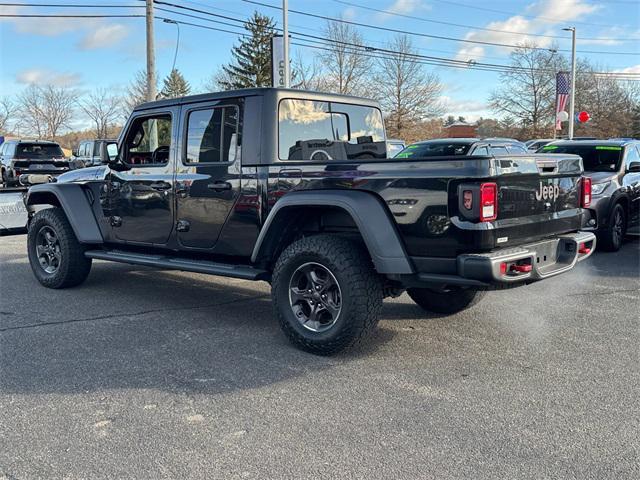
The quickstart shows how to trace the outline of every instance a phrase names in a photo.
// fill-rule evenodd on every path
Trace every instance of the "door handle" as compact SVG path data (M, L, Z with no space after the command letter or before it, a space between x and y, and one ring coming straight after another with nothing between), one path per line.
M149 185L151 189L162 191L168 190L171 188L171 184L170 184L166 182L154 182L156 183L152 183Z
M218 191L229 190L233 189L231 183L222 181L215 181L215 182L208 184L207 187L208 189Z

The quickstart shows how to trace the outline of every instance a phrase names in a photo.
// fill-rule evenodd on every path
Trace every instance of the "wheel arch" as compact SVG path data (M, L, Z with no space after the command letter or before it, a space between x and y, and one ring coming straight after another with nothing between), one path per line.
M45 184L35 185L30 188L25 199L25 204L31 214L37 205L51 205L61 209L66 216L77 238L80 243L103 243L103 238L88 198L80 185L74 184Z
M378 197L369 192L346 190L293 191L280 199L271 210L262 227L251 257L252 262L258 263L272 260L281 248L288 243L287 233L315 217L318 210L322 215L337 214L336 221L345 223L344 228L353 226L361 237L379 274L409 274L414 272L412 265L394 221L386 207Z

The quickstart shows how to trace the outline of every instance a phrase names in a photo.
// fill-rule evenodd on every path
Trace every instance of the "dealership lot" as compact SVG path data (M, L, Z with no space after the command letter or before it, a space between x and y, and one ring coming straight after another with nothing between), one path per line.
M454 316L440 317L423 313L406 295L387 302L375 337L359 350L329 358L308 355L289 346L271 314L268 285L197 275L96 262L88 281L79 288L61 291L46 290L35 281L27 261L25 236L0 238L0 478L340 478L637 478L640 474L640 317L639 241L628 241L617 254L599 253L569 273L525 288L490 293L480 305Z

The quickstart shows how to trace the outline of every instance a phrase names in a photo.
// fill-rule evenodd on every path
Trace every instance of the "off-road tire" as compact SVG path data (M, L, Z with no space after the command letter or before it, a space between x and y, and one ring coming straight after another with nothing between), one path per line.
M330 235L316 235L295 241L284 250L278 259L272 275L272 297L275 314L282 329L293 345L303 350L320 355L331 355L354 346L359 343L373 331L378 321L383 299L383 280L376 272L368 254L362 246L355 242L341 237ZM341 309L334 324L327 331L317 332L306 329L296 317L291 306L289 293L291 280L297 269L310 262L317 263L329 270L336 280L341 292Z
M610 213L608 221L608 225L603 231L598 234L598 247L605 251L613 252L617 251L621 248L624 237L626 233L627 221L626 212L620 203L617 203L613 208Z
M85 249L78 241L63 211L58 208L50 208L39 211L35 214L30 223L27 238L28 256L33 273L39 282L47 288L58 289L76 286L85 281L90 272L92 260L84 256ZM45 226L50 227L55 233L58 240L61 257L57 270L52 273L46 272L40 264L36 251L36 239L39 231Z
M408 288L407 293L414 302L425 310L442 314L452 314L457 313L471 307L479 302L487 292L468 288L452 288L445 291L437 291L425 288Z

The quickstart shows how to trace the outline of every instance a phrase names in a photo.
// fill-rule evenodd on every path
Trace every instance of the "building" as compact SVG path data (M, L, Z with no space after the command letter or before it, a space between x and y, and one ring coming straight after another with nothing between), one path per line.
M445 127L446 135L447 138L470 138L477 137L477 125L459 121Z

